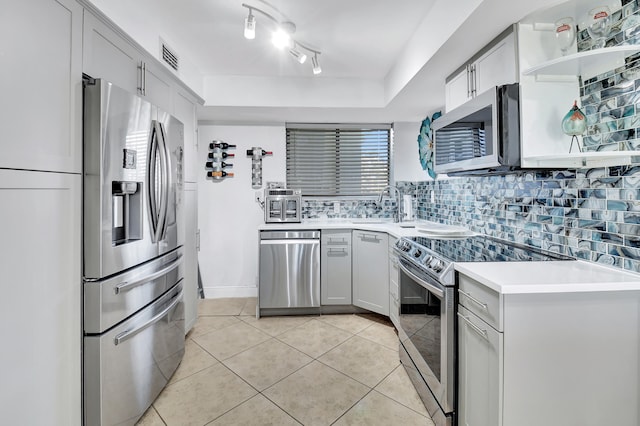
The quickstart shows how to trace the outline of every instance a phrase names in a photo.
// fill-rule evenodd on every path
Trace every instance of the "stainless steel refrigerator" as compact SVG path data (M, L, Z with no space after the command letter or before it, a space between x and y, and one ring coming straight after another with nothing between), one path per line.
M84 338L83 369L84 419L86 425L133 425L157 397L179 365L184 353L184 309L182 297L184 224L182 219L183 177L183 126L180 121L141 98L100 79L85 81L84 94L83 238L83 286L84 308L83 318Z

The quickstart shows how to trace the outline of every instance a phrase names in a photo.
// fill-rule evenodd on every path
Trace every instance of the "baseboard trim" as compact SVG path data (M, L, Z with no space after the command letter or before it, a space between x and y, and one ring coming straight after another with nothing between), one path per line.
M230 286L228 287L203 287L205 299L224 298L256 297L258 293L257 287L251 286L243 287L245 286Z

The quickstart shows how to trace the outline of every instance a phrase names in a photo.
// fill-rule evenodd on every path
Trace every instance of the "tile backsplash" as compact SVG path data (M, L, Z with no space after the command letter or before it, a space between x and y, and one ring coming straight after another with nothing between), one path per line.
M582 109L587 119L588 128L583 140L584 151L611 151L640 150L640 96L638 90L640 86L640 53L625 58L625 65L593 77L584 75L580 77L580 94ZM640 43L640 6L638 0L623 0L621 9L611 12L612 26L606 41L607 47ZM578 32L577 48L579 52L593 49L593 42L585 28Z
M403 182L396 183L401 192L413 196L414 218L447 224L464 226L474 231L506 240L640 273L640 166L623 166L619 167L569 170L546 172L534 171L503 176L445 178L433 181ZM380 208L373 199L335 200L304 199L303 219L380 218L392 218L396 202L386 197ZM340 213L333 212L336 201L340 206Z
M416 218L447 224L465 226L477 232L590 261L606 264L623 269L640 272L640 167L624 167L570 170L547 172L529 172L519 175L455 178L432 181L399 183L405 193L411 193L415 199ZM430 202L432 191L436 202Z

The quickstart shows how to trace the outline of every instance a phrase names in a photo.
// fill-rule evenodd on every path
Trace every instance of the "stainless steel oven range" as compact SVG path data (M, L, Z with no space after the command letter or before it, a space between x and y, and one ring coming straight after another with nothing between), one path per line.
M488 262L566 260L571 258L484 236L477 235L464 238L446 239L415 237L405 237L398 240L394 249L397 255L400 273L399 284L400 309L397 326L400 340L400 359L427 409L437 426L456 426L457 372L457 288L454 264L458 262Z

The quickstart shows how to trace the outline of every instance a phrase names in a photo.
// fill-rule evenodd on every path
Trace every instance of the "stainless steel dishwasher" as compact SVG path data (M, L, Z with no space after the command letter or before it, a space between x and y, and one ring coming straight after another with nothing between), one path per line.
M259 273L259 309L284 308L307 308L320 306L320 231L260 231Z

